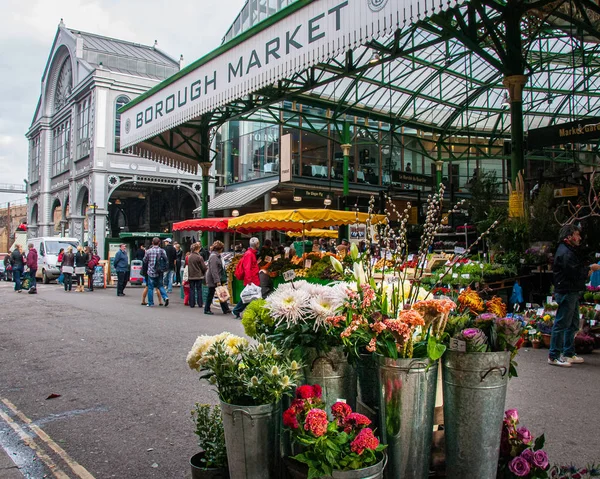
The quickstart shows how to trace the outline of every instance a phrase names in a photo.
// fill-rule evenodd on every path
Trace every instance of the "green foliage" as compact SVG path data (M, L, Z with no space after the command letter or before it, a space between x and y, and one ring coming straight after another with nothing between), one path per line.
M258 405L269 404L279 401L283 395L289 392L300 380L301 365L291 359L274 345L266 340L266 335L258 337L258 343L252 345L240 344L237 348L237 353L232 353L223 341L218 341L203 355L202 364L202 369L205 373L199 379L206 379L212 384L216 385L221 400L229 404L244 405Z
M484 171L471 181L470 185L471 197L468 202L468 210L472 220L475 224L486 221L489 215L490 205L494 204L499 192L499 183L495 172L486 172Z
M530 238L531 242L542 241L555 241L558 236L560 225L556 222L554 214L555 208L553 205L554 201L554 187L550 184L544 184L540 189L538 194L531 206L531 211L529 223L530 229Z
M191 412L192 419L195 425L195 433L198 437L198 445L204 452L204 456L202 462L205 468L222 468L227 466L227 456L222 419L220 406L196 403L194 408Z
M265 299L259 299L250 302L242 314L242 323L245 333L250 337L255 338L264 333L269 335L274 329L274 322L268 311L265 307Z
M502 223L496 230L492 237L494 242L499 244L504 252L514 252L521 253L526 250L529 244L529 226L527 220L523 218L511 218Z

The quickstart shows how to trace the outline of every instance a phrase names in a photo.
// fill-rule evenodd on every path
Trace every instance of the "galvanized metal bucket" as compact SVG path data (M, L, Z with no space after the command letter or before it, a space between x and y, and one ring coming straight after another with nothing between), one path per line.
M279 478L280 434L281 403L256 406L246 406L234 405L221 402L222 415L228 460L230 479L275 479Z
M443 384L446 445L446 469L448 478L461 479L471 477L481 479L492 479L496 477L502 427L510 362L510 352L480 353L461 353L447 350L443 359Z
M373 354L361 354L359 357L356 368L357 371L358 387L357 386L359 400L366 406L375 410L379 405L379 398L378 391L379 387L377 370L378 370L377 360L375 358Z
M384 477L391 479L403 478L424 479L429 476L430 454L432 439L436 387L438 371L437 362L432 362L427 359L393 359L377 356L379 387L379 420L382 442L387 445L388 464Z
M388 460L387 455L379 462L371 466L365 468L347 471L343 471L333 470L331 478L326 477L322 479L383 479L384 475L384 470Z
M326 405L326 409L329 414L332 405L340 399L344 399L355 411L356 407L356 399L357 393L356 370L348 361L346 355L341 348L335 348L326 353L320 352L313 348L307 348L305 357L306 365L304 368L305 379L308 384L319 384L323 390L323 399Z

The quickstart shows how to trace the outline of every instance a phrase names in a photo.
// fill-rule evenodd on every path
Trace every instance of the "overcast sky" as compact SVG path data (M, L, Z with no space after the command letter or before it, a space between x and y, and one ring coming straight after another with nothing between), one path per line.
M25 134L30 125L40 93L42 75L59 22L62 17L67 27L148 45L152 45L157 40L161 49L177 59L182 53L187 65L219 45L222 37L244 4L246 0L179 0L172 2L161 0L130 0L126 1L110 0L0 0L0 110L0 183L22 184L27 177L27 163L28 147ZM0 203L26 198L22 195L0 194Z

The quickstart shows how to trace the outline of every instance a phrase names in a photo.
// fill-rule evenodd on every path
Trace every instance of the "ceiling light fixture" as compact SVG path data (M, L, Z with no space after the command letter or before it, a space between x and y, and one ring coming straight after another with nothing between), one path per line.
M294 202L300 202L302 201L302 197L298 196L294 196L293 199Z
M330 198L328 194L327 196L324 200L324 205L326 206L330 206L332 204L332 200Z
M238 217L240 213L239 212L237 209L234 209L231 213L232 217Z
M270 201L271 203L271 205L277 205L278 203L278 199L276 197L272 197Z
M510 102L509 97L507 93L505 93L502 104L502 107L508 107L510 106Z
M378 52L374 52L369 60L370 65L371 64L374 64L380 61L381 57Z

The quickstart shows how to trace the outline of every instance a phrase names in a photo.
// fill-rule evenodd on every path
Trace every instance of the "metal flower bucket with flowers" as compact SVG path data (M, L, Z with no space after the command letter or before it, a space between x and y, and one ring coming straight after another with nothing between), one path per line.
M451 349L444 356L442 365L443 377L444 412L446 439L446 469L448 478L481 477L495 477L500 450L500 432L502 424L509 376L516 375L515 363L511 363L522 340L523 324L519 319L499 316L494 313L507 314L497 298L485 304L489 312L484 312L485 308L477 293L468 289L459 296L459 308L462 313L460 326L449 320L447 331L451 338Z
M259 337L258 343L251 345L244 339L227 333L211 337L199 337L188 355L188 363L191 368L202 371L200 379L204 379L216 386L221 402L225 439L228 456L229 471L232 478L261 479L275 479L280 477L280 461L281 398L299 382L301 366L295 361L291 360L263 336Z
M351 479L382 479L387 460L384 452L385 446L381 444L370 426L372 421L364 415L354 412L348 404L341 402L336 402L329 408L330 416L325 409L325 405L318 393L321 388L317 385L312 386L302 386L307 389L297 397L283 415L283 423L296 442L302 446L302 452L293 456L294 462L288 462L288 469L294 478ZM312 387L312 395L308 392Z

